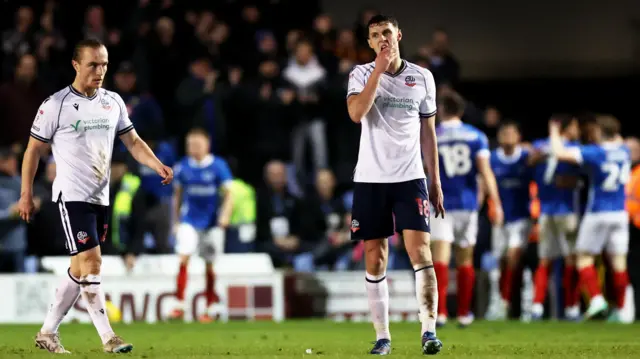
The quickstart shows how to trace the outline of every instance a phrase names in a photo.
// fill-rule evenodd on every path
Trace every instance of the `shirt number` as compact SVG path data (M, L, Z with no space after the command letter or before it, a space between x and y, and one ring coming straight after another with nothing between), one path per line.
M618 190L620 185L624 185L628 182L630 173L630 162L625 162L620 164L613 162L608 162L601 165L601 171L607 176L603 182L601 187L603 191L608 192L614 192Z
M443 161L444 168L447 176L449 178L468 174L472 170L471 151L468 145L459 143L460 144L446 145L441 145L438 149Z

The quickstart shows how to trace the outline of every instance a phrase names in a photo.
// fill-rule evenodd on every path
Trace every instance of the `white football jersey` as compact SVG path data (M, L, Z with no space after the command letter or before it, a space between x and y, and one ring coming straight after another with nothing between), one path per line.
M126 107L122 99L117 93L100 88L92 97L85 96L69 86L52 95L43 102L38 111L31 129L31 136L38 140L51 144L53 156L56 163L56 175L53 185L52 200L57 201L60 195L65 202L77 201L106 206L109 206L109 185L111 160L115 137L127 133L133 129Z
M428 70L404 60L397 74L384 73L377 89L374 103L361 122L362 127L358 160L354 174L354 182L383 183L394 183L426 178L422 161L420 140L421 118L427 118L436 115L436 89L432 73ZM376 64L372 62L364 65L357 65L349 75L348 90L347 97L358 94L362 91Z

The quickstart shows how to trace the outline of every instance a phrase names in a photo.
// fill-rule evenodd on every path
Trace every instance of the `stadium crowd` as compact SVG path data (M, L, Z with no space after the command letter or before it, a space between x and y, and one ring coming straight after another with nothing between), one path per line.
M38 213L29 225L17 220L13 209L20 195L19 164L37 108L48 95L69 84L74 76L69 62L74 43L83 38L96 38L108 45L110 56L107 88L120 93L137 131L146 140L165 164L172 165L185 155L185 138L191 129L202 128L209 134L213 153L227 159L234 176L234 208L225 249L230 252L260 251L269 253L277 266L306 271L321 269L353 269L362 267L362 247L350 241L351 178L358 151L359 128L349 120L345 101L348 73L355 64L373 61L374 54L366 44L366 22L376 11L364 9L351 28L335 28L329 15L322 14L318 6L303 6L300 1L248 2L206 2L137 0L125 5L105 2L79 7L61 1L49 0L35 6L11 8L12 17L3 22L0 83L0 116L3 126L0 136L0 272L41 271L38 257L65 254L64 242L51 238L59 229L56 204L51 202L51 184L55 176L55 161L42 162L37 182ZM139 253L173 253L172 188L160 186L159 177L149 169L137 167L120 144L114 151L111 175L111 231L102 253L122 255L128 266L133 266ZM440 93L452 92L459 82L460 66L448 46L448 32L436 29L427 45L417 49L402 49L409 60L432 70ZM487 133L492 148L497 146L497 129L502 119L499 108L480 109L469 102L463 118ZM485 204L476 255L476 266L483 266L483 255L490 251L490 237ZM404 269L411 267L401 253L402 239L391 240L397 250L389 266ZM628 139L634 165L640 161L640 145L637 139ZM633 221L632 241L637 240L640 217ZM285 219L286 230L274 224L274 219ZM637 166L633 193L637 195Z

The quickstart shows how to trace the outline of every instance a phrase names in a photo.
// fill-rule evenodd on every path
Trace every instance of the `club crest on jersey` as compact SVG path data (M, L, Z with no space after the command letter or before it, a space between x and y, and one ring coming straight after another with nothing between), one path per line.
M108 110L112 109L111 108L111 106L110 102L103 98L103 99L100 100L101 106L102 104L103 109Z
M416 81L414 77L412 76L406 76L405 79L405 85L411 87L415 86L416 85Z
M86 243L89 239L89 237L87 233L83 231L81 231L77 233L77 237L78 241L79 242L83 244L87 244Z

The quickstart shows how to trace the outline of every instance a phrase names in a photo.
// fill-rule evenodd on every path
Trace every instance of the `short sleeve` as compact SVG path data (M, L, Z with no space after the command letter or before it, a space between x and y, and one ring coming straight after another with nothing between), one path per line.
M180 187L183 185L182 176L182 163L178 162L173 168L173 172L174 174L173 183L174 187Z
M601 151L599 147L592 145L582 146L570 147L569 150L575 157L576 161L580 164L591 165L596 165L600 164L605 156Z
M360 94L364 88L365 84L364 78L366 71L362 66L356 66L349 74L347 99L350 96Z
M436 99L436 87L433 75L429 70L424 69L422 73L424 77L426 95L420 103L419 110L419 116L422 118L428 118L436 115L437 110Z
M120 96L116 94L115 99L118 105L120 112L116 130L118 136L124 135L134 129L134 127L128 115L127 107L123 100Z
M218 186L224 186L229 185L233 178L229 167L226 161L220 158L215 158L216 164L216 180Z
M476 147L475 156L477 158L489 158L490 156L489 144L487 136L483 133L479 131L478 132L478 137L476 141L476 144L475 149Z
M60 110L60 104L50 97L42 103L37 112L33 123L30 132L31 137L46 143L50 143L58 127L58 117Z

